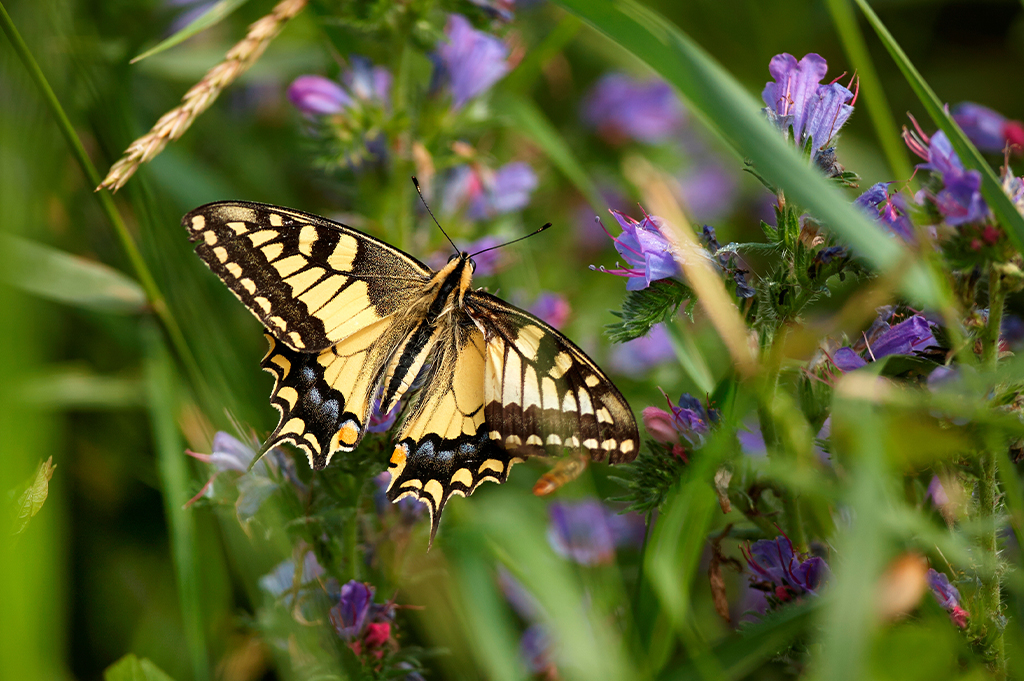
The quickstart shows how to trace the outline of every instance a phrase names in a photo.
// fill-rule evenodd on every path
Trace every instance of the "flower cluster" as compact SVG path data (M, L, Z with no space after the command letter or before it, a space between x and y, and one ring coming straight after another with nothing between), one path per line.
M555 502L549 507L550 521L548 529L548 540L554 551L559 555L580 564L589 566L609 563L614 560L616 547L637 546L642 541L644 528L642 519L635 514L619 514L612 511L595 498L576 502Z
M827 563L818 556L802 557L798 555L788 537L781 535L772 540L759 540L745 550L744 555L751 572L749 580L752 587L764 592L771 608L776 608L785 603L808 594L816 596L819 590L828 580L830 573Z
M624 74L612 73L604 76L594 85L583 104L583 120L608 142L616 145L632 140L652 144L665 141L678 133L685 123L685 113L677 95L668 84L660 80L638 81Z
M1002 153L1007 149L1017 155L1024 153L1024 123L1009 119L992 109L972 102L961 102L952 109L952 116L971 142L981 151L991 153Z
M436 91L441 83L445 84L451 95L453 108L458 111L470 101L485 92L509 72L508 49L502 42L493 36L473 28L469 21L461 15L451 14L445 30L446 39L439 45L435 62L435 73L431 89Z
M538 187L538 179L529 165L522 162L510 162L495 171L478 164L459 166L452 171L447 181L442 202L442 211L448 215L464 208L468 219L475 220L489 219L499 215L520 210L527 205L533 192Z
M936 193L929 192L927 197L932 201L947 224L956 226L987 219L988 209L981 195L981 173L976 170L966 170L944 132L939 131L930 136L925 134L913 118L915 129L913 133L905 128L903 135L909 149L925 161L917 167L931 172L941 179L942 189Z
M909 207L905 198L900 193L890 193L891 182L881 182L873 185L854 201L854 205L864 210L880 224L890 232L908 242L912 242L914 238L914 228L910 218Z

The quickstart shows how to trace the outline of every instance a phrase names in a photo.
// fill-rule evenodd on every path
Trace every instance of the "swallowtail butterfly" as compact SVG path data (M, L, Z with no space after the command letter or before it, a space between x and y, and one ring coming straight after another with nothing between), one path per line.
M469 496L483 481L505 482L512 465L530 456L561 453L567 448L597 461L627 462L638 454L638 432L633 412L610 380L574 343L539 319L470 284L475 265L464 251L437 272L389 244L323 217L271 205L227 200L199 207L182 218L199 256L264 325L270 348L261 365L276 377L271 400L282 416L266 447L289 441L305 452L313 469L325 469L336 452L352 452L362 440L376 398L385 415L404 397L408 403L390 460L391 480L387 495L392 502L410 494L429 507L433 539L443 507L452 495ZM422 388L410 390L422 371Z

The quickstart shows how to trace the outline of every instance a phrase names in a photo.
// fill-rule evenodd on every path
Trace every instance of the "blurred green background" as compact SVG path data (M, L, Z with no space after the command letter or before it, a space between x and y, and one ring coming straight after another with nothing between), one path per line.
M0 246L0 443L0 500L12 500L48 456L56 466L44 507L15 542L4 542L0 556L0 671L9 679L102 678L103 670L129 651L149 658L176 680L194 679L195 621L200 621L211 679L276 678L273 651L251 652L259 596L253 581L286 555L251 545L245 534L208 506L179 510L208 477L204 468L180 455L185 447L208 453L213 430L231 430L231 417L265 435L277 420L267 400L272 379L257 368L265 346L257 323L192 253L179 217L204 202L232 198L268 202L344 219L394 195L367 197L313 167L311 145L285 93L290 80L304 73L336 74L336 60L311 11L289 24L257 64L114 199L181 328L206 385L170 359L153 316L128 293L120 310L45 296L47 272L21 273L14 241ZM181 2L16 0L4 3L101 174L242 36L247 25L270 10L271 2L251 0L224 22L184 44L133 66L127 61L166 35L190 5ZM485 486L471 499L451 502L436 550L424 558L422 540L391 567L400 602L427 606L430 620L409 620L406 642L441 649L427 666L439 678L516 678L513 662L505 669L514 623L483 586L496 532L526 556L506 555L508 561L537 560L554 607L563 607L566 632L590 626L576 609L583 590L614 602L635 577L636 556L590 574L529 556L544 551L544 505L528 492L544 467L524 464L504 487ZM125 252L42 99L6 39L0 42L0 230L133 274ZM514 249L512 267L485 283L511 300L531 301L541 289L562 291L574 309L567 333L603 363L611 353L602 331L622 295L622 281L585 268L615 260L610 244L599 251L581 245L575 225L585 202L573 185L512 129L488 139L494 158L535 158L541 184L519 222L453 226L462 241L487 233L509 234L550 220L557 228ZM922 73L945 102L972 100L1024 119L1024 7L1018 2L891 1L871 3ZM824 1L648 2L692 37L758 97L773 54L818 52L830 62L830 76L850 71ZM619 173L617 152L599 143L579 122L579 100L599 75L617 68L644 75L640 62L587 27L581 27L541 76L496 87L496 97L515 86L544 112L593 178ZM895 643L877 649L876 678L944 678L953 671L958 640L941 614L890 632ZM859 110L844 130L840 160L868 184L893 179L865 111ZM739 172L740 160L722 151L740 187L740 199L715 225L722 241L756 239L767 196L756 180ZM636 410L661 402L658 385L674 396L696 386L680 367L665 364L638 379L612 373ZM905 111L924 112L874 34L861 24L898 126ZM519 26L527 51L566 16L556 7L542 5L523 12ZM709 326L699 320L691 335L716 380L727 374L727 358ZM692 595L703 629L689 633L691 652L722 635L703 585ZM170 526L188 534L197 581L186 586L176 577ZM582 669L614 676L648 675L606 650ZM567 495L617 496L622 490L600 469ZM422 222L405 248L423 257L441 246L440 236ZM609 632L597 630L577 643L581 665ZM382 60L388 48L365 42L352 50ZM920 656L923 666L904 671L898 649ZM182 614L182 588L190 589L200 611ZM718 145L693 117L692 134ZM758 672L784 676L784 663ZM962 671L983 674L976 663L967 663Z

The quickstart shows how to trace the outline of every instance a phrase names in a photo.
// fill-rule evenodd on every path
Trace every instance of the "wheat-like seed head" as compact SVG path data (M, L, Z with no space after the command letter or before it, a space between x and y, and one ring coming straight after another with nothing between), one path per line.
M179 138L190 126L198 116L210 106L224 89L255 63L271 41L281 30L286 23L305 7L307 0L281 0L269 14L252 23L246 36L228 51L224 60L209 70L202 79L186 92L180 105L164 114L156 123L149 132L136 140L127 148L122 156L110 169L106 177L96 190L106 188L114 192L121 188L142 164L148 162L161 152L168 142Z

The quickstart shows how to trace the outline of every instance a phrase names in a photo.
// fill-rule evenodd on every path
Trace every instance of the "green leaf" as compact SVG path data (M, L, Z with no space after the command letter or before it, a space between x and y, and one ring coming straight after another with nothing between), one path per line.
M710 654L717 658L717 667L721 672L719 679L742 679L755 672L765 662L786 650L795 638L807 628L812 615L820 606L820 598L790 605L777 612L767 614L760 622L746 627L736 636L731 637L714 648ZM707 662L693 661L681 667L666 672L659 678L684 680L706 678L703 672Z
M108 312L137 313L146 308L146 296L142 289L133 279L106 265L75 256L51 247L18 237L5 235L0 238L0 252L5 253L6 267L0 268L0 277L11 285L41 297L84 308Z
M999 222L1006 230L1008 236L1018 250L1024 251L1024 217L1004 191L999 177L946 111L943 103L914 66L891 34L865 0L855 0L858 4L935 124L946 134L965 167L980 171L982 178L981 192Z
M130 63L134 64L148 57L164 51L215 25L228 16L249 0L221 0L214 4L205 12L181 30L131 60Z
M608 336L613 343L623 343L648 334L654 325L672 320L680 305L687 300L691 301L686 310L687 315L692 314L693 305L696 301L696 295L684 284L674 280L666 279L653 282L648 288L629 292L623 302L622 312L616 313L623 321L607 325Z
M129 653L107 668L104 672L104 681L174 681L171 677L160 669L147 658L138 658L135 654Z
M29 522L41 509L48 496L48 484L56 467L52 463L52 456L40 463L32 481L18 499L16 517L14 525L14 534L21 534L26 528Z
M753 98L740 83L688 36L660 15L632 0L559 0L559 4L583 19L639 58L681 92L692 112L725 140L742 156L752 160L760 174L774 185L784 189L788 198L809 210L877 269L886 271L899 267L907 270L906 289L920 301L935 305L942 299L942 289L931 273L922 266L907 267L909 257L905 248L852 206L850 199L821 174L811 168L795 147L787 143L759 112L763 105Z
M142 381L136 377L113 376L96 374L86 367L74 365L49 367L27 379L19 392L20 397L26 404L45 409L117 409L141 407L145 402Z

